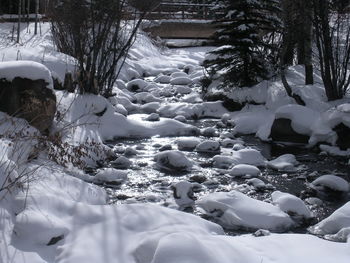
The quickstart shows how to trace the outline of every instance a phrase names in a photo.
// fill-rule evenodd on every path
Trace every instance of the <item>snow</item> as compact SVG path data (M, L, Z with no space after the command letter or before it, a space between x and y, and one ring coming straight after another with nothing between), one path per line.
M187 85L192 84L192 80L190 78L186 77L177 77L172 79L171 78L170 84L173 85Z
M318 112L304 106L289 104L291 105L286 105L279 108L277 110L275 114L275 119L283 118L292 120L291 121L291 125L294 130L295 131L300 134L310 135L312 134L312 130L311 128L314 122L318 120L320 118L320 114Z
M112 168L99 169L94 177L71 167L65 168L49 161L40 153L39 158L27 161L37 142L30 139L11 146L8 138L3 135L0 139L0 186L10 170L14 177L24 171L31 171L34 175L27 188L12 189L11 193L0 197L0 262L64 262L129 262L175 263L195 262L212 263L251 262L286 263L295 262L342 263L348 262L350 257L349 244L330 242L307 234L274 234L258 237L251 235L227 236L219 225L191 214L150 204L108 204L106 191L91 183L122 182L127 179L128 172ZM168 94L173 97L174 89L139 79L133 82L149 93L134 94L125 89L132 79L148 76L177 73L186 68L190 69L189 80L203 76L198 64L211 47L173 50L160 53L143 34L139 34L123 69L121 76L113 90L119 97L107 100L101 96L70 94L56 90L62 120L54 124L54 131L62 132L63 140L76 144L89 140L102 143L108 140L124 138L148 138L154 136L199 136L199 130L195 127L165 117L176 118L184 122L189 118L215 117L235 120L235 133L256 133L266 138L276 110L288 100L280 89L274 94L279 82L263 82L259 88L248 91L242 90L241 96L266 106L246 106L242 113L229 113L220 102L202 103L196 94L189 94L186 103L170 103L160 108L158 94ZM197 205L201 206L220 223L235 228L265 228L274 231L285 231L295 224L278 206L256 200L236 191L228 193L210 194L201 198ZM21 45L4 45L6 38L0 43L0 55L4 61L22 59L40 62L48 68L54 77L62 81L65 73L73 71L75 60L66 55L56 52L51 42L48 23L41 23L43 34L35 36L22 30ZM331 134L330 129L341 122L347 123L348 106L336 106L331 110L323 100L318 88L315 84L302 94L303 98L310 97L306 105L313 110L325 109L318 123L322 133L316 134L316 125L312 126L312 136L318 141ZM258 166L265 166L266 160L256 149L244 148L243 144L235 140L237 152L228 150L213 158L215 167L232 168L236 171L247 172L249 168L238 165L243 164L255 165L249 169L258 175ZM348 238L349 218L349 205L346 204L332 215L315 226L316 233L328 234L327 239L345 242ZM155 155L155 166L195 171L195 163L179 151L166 151ZM6 131L12 133L23 130L34 136L38 132L24 121L0 113L0 135ZM174 198L179 208L192 205L194 201L190 190L198 185L184 181L175 185L180 198ZM178 148L187 147L195 148L202 140L197 137L180 137L177 142ZM145 114L126 115L142 111L162 115L158 122L144 121ZM13 23L3 23L0 27L0 34L7 36L12 29ZM135 148L113 149L126 155L138 153ZM259 188L262 180L255 178L245 181ZM316 100L311 100L310 92L320 93ZM301 205L292 204L292 209L302 212ZM345 187L339 180L334 180L335 187ZM293 197L287 196L287 205L296 201ZM284 198L280 198L275 202L282 207ZM296 118L297 108L289 114ZM226 132L223 136L233 138L232 134ZM161 75L165 78L170 82L171 76ZM29 32L33 30L33 25L29 24ZM127 159L119 157L123 164ZM293 78L294 83L301 76ZM146 103L141 106L135 102ZM190 88L183 85L183 90Z
M321 235L332 234L336 234L343 229L346 228L350 227L350 202L348 202L339 208L328 217L323 220L315 225L309 228L309 231L314 234Z
M5 79L8 81L12 81L15 77L25 78L33 80L37 80L41 79L45 81L49 89L53 89L53 81L51 75L51 73L47 67L37 62L31 61L10 61L6 62L0 62L0 79Z
M245 148L240 150L232 152L232 154L230 155L217 155L213 157L213 162L214 160L213 166L217 168L225 168L227 169L231 167L229 166L240 164L245 164L259 166L264 166L266 161L264 157L262 156L260 152L254 149Z
M220 143L216 141L211 140L207 140L198 144L195 149L196 152L211 153L215 153L220 152Z
M295 170L295 165L299 164L298 163L295 156L292 154L284 154L273 160L267 162L267 167L280 171L291 171Z
M260 171L256 166L244 164L237 164L239 165L235 165L229 172L230 175L233 176L243 176L247 175L256 176L260 175L261 172Z
M198 104L182 103L170 103L159 108L158 111L159 114L164 117L173 118L178 115L183 115L186 119L209 117L220 118L223 114L229 112L221 105L223 104L219 101L215 102L206 102Z
M176 204L178 205L180 209L183 209L187 207L191 207L195 204L195 200L193 192L193 188L200 187L200 185L195 183L190 183L186 181L181 181L172 185L174 192L174 196Z
M144 81L146 80L140 79L135 79L133 80L132 80L126 84L126 88L130 91L144 90L144 87L145 89L148 85L148 82Z
M279 208L268 203L253 199L237 191L232 191L228 193L222 192L218 192L206 195L197 201L197 205L205 210L207 214L212 216L217 220L219 224L227 228L234 229L259 229L261 228L273 231L283 231L293 226L293 222L288 215L281 210Z
M336 191L348 193L350 189L349 183L344 179L338 176L337 176L329 174L327 175L323 175L313 181L310 186L317 190L324 191L325 187Z
M313 218L313 214L301 199L295 196L288 193L284 193L279 191L274 191L271 195L272 200L274 204L278 206L281 210L290 215L293 217L299 217L307 219Z
M177 146L179 150L186 151L190 151L194 150L199 143L200 143L200 139L193 137L190 137L186 138L182 138L177 140Z
M154 156L154 160L156 163L156 167L160 169L170 170L177 171L190 171L193 165L193 162L188 159L182 152L173 150L169 150L157 154Z
M114 184L120 183L126 180L127 180L127 172L125 172L125 171L112 168L105 168L98 170L96 174L93 179L94 182L99 184L104 183L116 183Z

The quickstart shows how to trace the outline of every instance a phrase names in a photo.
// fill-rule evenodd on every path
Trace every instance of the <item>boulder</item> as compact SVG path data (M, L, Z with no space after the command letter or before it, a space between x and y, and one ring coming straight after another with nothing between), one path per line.
M27 78L15 77L11 80L9 80L4 78L0 79L0 111L6 112L7 114L25 119L42 133L46 133L52 124L56 110L56 97L53 91L47 87L47 82L43 79L38 79L34 80Z
M332 129L337 133L337 139L336 144L341 150L345 150L350 149L350 135L349 137L350 131L350 127L347 126L342 123L339 124Z
M274 141L286 142L299 143L307 144L309 140L309 136L297 133L292 127L290 119L282 118L279 118L275 119L271 128L270 138Z

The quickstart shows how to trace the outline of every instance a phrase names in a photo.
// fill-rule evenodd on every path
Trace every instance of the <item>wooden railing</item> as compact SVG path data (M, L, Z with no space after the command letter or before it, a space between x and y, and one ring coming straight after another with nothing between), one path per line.
M188 19L205 20L209 20L214 19L215 15L215 11L213 9L214 6L211 4L206 4L204 0L202 3L193 3L189 1L173 0L175 1L162 1L158 7L147 15L146 19L152 20L165 19Z

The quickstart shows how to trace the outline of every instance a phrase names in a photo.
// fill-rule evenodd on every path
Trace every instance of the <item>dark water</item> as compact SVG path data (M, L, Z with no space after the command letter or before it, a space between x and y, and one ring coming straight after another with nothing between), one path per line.
M187 157L199 164L189 173L181 173L156 170L153 159L154 155L159 152L160 146L171 145L173 150L177 150L176 140L183 137L155 137L147 139L128 139L110 142L110 146L119 148L132 147L137 149L138 155L128 157L133 163L129 172L128 180L120 185L106 188L109 195L109 203L140 203L151 202L166 206L170 206L174 203L173 192L171 188L171 184L181 181L199 182L203 187L194 195L198 198L209 193L219 191L228 191L239 188L246 187L246 179L239 179L231 177L223 170L212 168L209 160L216 154L202 154L194 152L183 152ZM313 224L326 217L349 200L349 196L344 198L321 196L309 191L308 184L321 175L330 174L339 176L350 182L348 159L327 156L306 148L293 146L286 146L262 142L253 136L236 136L242 139L247 147L255 148L261 152L267 160L271 160L283 154L290 153L294 154L299 162L294 172L281 172L267 168L261 168L262 175L258 178L271 186L261 191L248 189L245 193L256 199L269 201L272 192L276 190L293 194L304 199L315 196L320 197L324 203L320 205L308 205L316 217L315 222L309 222ZM217 120L200 120L190 123L200 128L214 126ZM296 232L305 232L308 224L292 231ZM219 133L231 131L226 129L218 129ZM195 209L192 212L204 217L200 212ZM228 148L222 148L222 152L233 151ZM209 138L200 137L204 140ZM232 232L227 234L238 234Z

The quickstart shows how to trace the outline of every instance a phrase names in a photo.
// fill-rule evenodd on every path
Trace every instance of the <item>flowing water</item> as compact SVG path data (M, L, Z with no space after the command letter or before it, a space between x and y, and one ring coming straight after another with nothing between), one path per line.
M195 193L196 199L211 192L226 191L237 189L256 199L270 201L271 193L276 190L290 193L304 199L315 196L315 193L310 191L308 184L321 175L330 174L340 176L350 182L349 166L346 159L338 158L311 151L305 148L292 146L287 147L282 145L266 143L252 136L239 136L244 142L246 147L254 148L260 151L266 159L270 160L283 154L290 153L294 154L299 162L294 171L290 172L281 172L265 167L260 168L262 173L259 178L269 186L262 190L256 190L247 184L247 178L238 178L228 175L226 170L213 168L210 161L215 154L206 154L184 151L185 156L197 163L194 169L189 173L163 171L156 169L153 159L154 155L160 152L161 147L165 145L169 149L177 150L176 140L184 137L154 137L147 139L126 139L110 142L109 145L118 151L130 147L137 149L138 155L128 157L132 162L127 181L117 186L106 186L110 203L140 203L149 202L172 207L174 203L172 184L181 181L198 182L202 187ZM329 196L317 196L324 200L321 205L309 205L316 217L315 221L310 223L321 220L348 201L350 197L342 198L336 198ZM200 128L213 127L218 120L204 119L189 123ZM203 216L198 209L187 211ZM307 225L302 228L293 230L297 232L305 232ZM221 148L221 152L231 152L232 148ZM231 131L228 129L218 128L219 133ZM138 119L144 115L138 114L130 117ZM220 138L216 137L208 139L218 140ZM209 137L201 137L203 141ZM236 233L227 232L231 235Z

